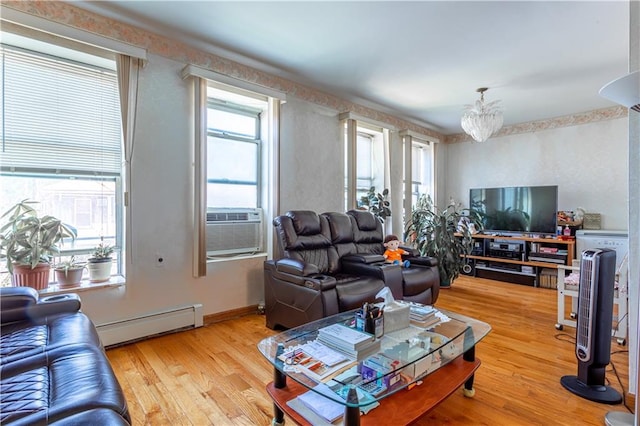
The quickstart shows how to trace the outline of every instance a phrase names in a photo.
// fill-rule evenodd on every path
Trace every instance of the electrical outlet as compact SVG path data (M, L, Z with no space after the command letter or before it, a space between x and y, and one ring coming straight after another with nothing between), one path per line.
M164 267L164 266L166 262L166 258L162 255L157 253L156 255L156 259L155 264L156 262L156 267Z

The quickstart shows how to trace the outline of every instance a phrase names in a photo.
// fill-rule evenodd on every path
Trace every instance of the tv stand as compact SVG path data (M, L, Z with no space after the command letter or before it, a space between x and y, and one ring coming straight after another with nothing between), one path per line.
M473 247L472 254L466 257L470 260L471 271L469 275L539 287L541 272L546 268L556 270L560 266L570 265L575 256L575 239L543 238L538 237L483 233L473 234Z

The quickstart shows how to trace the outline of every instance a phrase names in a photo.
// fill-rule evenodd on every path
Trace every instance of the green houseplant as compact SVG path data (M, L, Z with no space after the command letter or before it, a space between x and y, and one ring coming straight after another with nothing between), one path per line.
M467 209L460 209L452 202L443 210L439 210L428 195L422 195L418 200L405 226L405 239L417 249L421 255L435 257L438 261L439 274L442 287L448 287L458 276L466 261L466 256L471 253L473 243L472 236L472 228L481 229L481 223L479 215L475 211Z
M76 231L72 227L49 215L39 217L33 206L38 202L26 199L9 208L2 216L3 224L0 228L0 257L5 258L7 268L12 275L12 285L17 286L31 286L39 290L48 287L51 257L59 252L58 244L62 244L64 238L76 239Z
M366 195L362 196L360 200L359 206L366 209L372 213L383 223L387 217L391 216L390 202L388 200L389 190L385 188L382 193L376 192L375 187L371 187Z
M74 255L68 260L60 262L54 265L54 270L56 274L56 279L60 287L66 287L79 285L82 279L83 272L87 262L81 262L76 260Z
M108 281L111 275L112 259L111 257L114 251L114 247L108 244L102 242L94 248L92 255L88 260L88 268L91 282L101 282Z

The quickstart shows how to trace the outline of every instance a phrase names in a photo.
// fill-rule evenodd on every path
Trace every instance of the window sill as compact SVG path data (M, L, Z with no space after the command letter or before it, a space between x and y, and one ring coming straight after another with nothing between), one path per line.
M97 283L93 283L88 280L82 280L79 286L61 287L57 284L51 284L48 288L39 291L40 295L50 295L70 293L75 293L113 287L119 287L125 285L126 281L123 276L112 276L108 281Z

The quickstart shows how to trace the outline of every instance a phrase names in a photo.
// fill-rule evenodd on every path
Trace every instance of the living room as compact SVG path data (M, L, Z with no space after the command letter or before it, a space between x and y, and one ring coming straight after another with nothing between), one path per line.
M193 64L221 74L286 93L280 132L279 189L271 207L265 212L268 218L292 208L318 211L344 211L342 195L344 191L343 162L338 114L347 111L379 123L385 123L426 136L435 143L437 204L442 206L451 198L466 205L469 188L480 186L531 185L559 185L559 210L572 210L579 207L602 216L602 228L627 230L635 206L629 206L630 181L629 127L626 108L615 106L565 117L553 117L523 125L526 129L493 138L481 144L451 140L430 129L402 119L248 67L139 28L82 10L67 2L3 2L3 18L32 27L46 21L144 48L147 52L146 64L140 73L136 144L131 164L131 199L127 250L130 257L126 266L126 284L81 291L83 309L97 325L131 319L184 306L201 305L205 318L245 312L263 301L263 261L271 254L206 263L206 276L194 277L192 166L192 97L190 84L180 76L186 65ZM392 139L392 206L401 204L401 139L396 132ZM401 216L392 217L393 229L401 229ZM162 266L158 265L158 256L163 258ZM46 24L43 30L52 31Z

